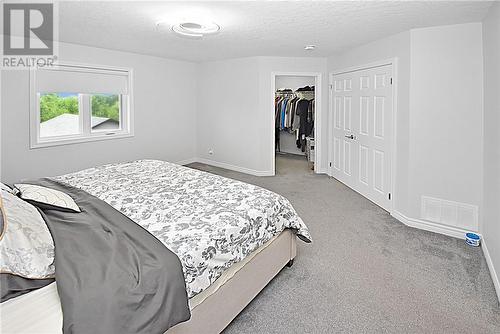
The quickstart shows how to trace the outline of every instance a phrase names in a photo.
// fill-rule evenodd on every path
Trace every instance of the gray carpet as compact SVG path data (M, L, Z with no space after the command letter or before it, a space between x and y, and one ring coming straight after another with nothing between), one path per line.
M342 184L324 175L314 175L308 168L305 159L288 156L277 156L277 175L273 177L257 177L196 163L192 167L264 187L287 197L308 226L314 239L313 244L305 244L299 241L298 254L293 267L284 269L225 330L224 334L241 333L482 333L500 333L500 313L493 286L481 249L468 246L461 240L407 227L391 217L383 210Z

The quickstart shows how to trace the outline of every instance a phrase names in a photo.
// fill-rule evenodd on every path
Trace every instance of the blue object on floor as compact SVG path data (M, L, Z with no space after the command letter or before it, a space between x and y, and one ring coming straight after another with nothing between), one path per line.
M466 233L466 242L468 245L476 247L480 245L480 243L481 237L478 235L474 233Z

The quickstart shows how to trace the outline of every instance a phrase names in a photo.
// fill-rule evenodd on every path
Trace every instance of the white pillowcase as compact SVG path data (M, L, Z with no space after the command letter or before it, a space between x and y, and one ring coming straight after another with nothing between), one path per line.
M0 189L6 191L11 192L9 193L13 193L13 189L8 186L5 184L0 182Z
M0 190L2 199L2 211L4 214L4 223L3 234L0 238L0 272L13 274L27 278L40 279L54 277L55 272L54 261L55 253L53 239L45 222L36 208L32 205L24 201L8 191Z
M36 202L65 209L68 209L77 212L81 212L81 210L70 196L60 191L36 185L26 184L17 184L13 185L20 191L19 195L22 199Z

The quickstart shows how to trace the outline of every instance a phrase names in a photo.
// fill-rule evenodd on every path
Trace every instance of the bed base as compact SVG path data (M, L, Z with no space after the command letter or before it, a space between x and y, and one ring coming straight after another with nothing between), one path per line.
M177 325L169 329L165 334L216 334L222 332L230 323L255 297L285 266L291 266L296 255L296 237L294 233L287 229L280 234L271 244L258 254L235 274L234 277L229 280L216 291L191 311L191 320Z

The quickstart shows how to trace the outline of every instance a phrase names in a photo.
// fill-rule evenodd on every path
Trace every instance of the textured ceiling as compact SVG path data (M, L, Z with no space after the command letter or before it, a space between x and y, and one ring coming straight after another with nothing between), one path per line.
M60 41L192 61L199 61L252 56L328 56L371 41L414 28L480 21L491 6L491 2L482 1L306 1L289 2L261 1L206 1L202 2L116 1L64 1L59 4ZM221 33L196 40L176 36L168 28L158 30L155 23L159 21L172 22L181 19L189 20L190 17L211 19L221 26ZM306 44L316 44L318 49L308 53L303 49Z

